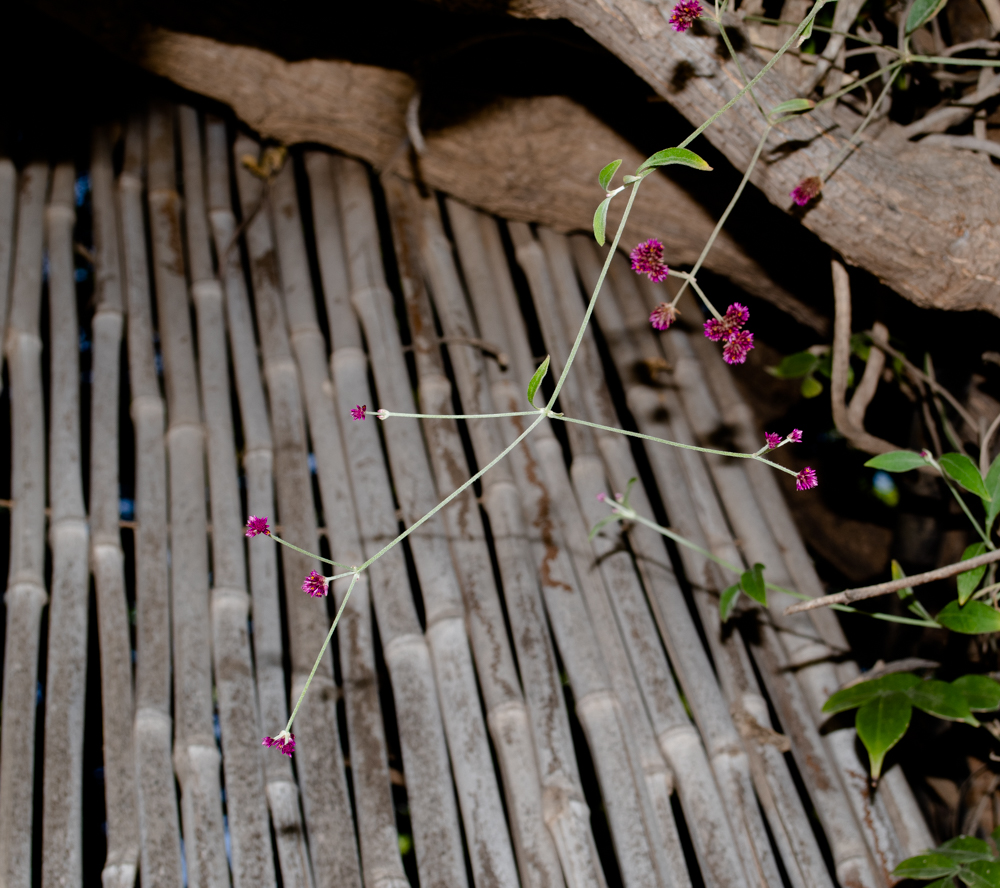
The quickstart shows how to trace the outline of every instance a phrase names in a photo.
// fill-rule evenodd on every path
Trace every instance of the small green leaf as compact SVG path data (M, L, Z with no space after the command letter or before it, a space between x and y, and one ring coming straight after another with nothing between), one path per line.
M867 461L864 466L879 469L892 473L905 472L926 464L924 458L919 454L912 451L902 450L878 455Z
M740 590L740 584L738 583L731 586L724 591L720 597L719 607L720 611L720 619L724 623L728 620L731 615L739 596Z
M529 382L527 389L527 398L532 407L535 407L533 400L538 389L548 370L550 363L550 356L547 355L542 363L534 373Z
M658 167L675 164L679 164L703 171L710 171L714 169L698 155L688 149L680 148L669 148L660 151L646 159L636 170L637 175L641 172L652 167Z
M960 605L965 605L978 586L987 569L987 565L982 565L972 570L963 572L957 576L958 600ZM983 541L971 545L965 549L961 560L966 560L984 554L986 550L986 545Z
M972 715L966 698L962 691L943 681L931 680L922 682L910 689L908 693L912 705L934 716L945 720L965 722L977 727L979 723Z
M984 603L976 600L967 603L964 607L960 607L957 601L950 601L936 616L936 621L946 628L959 633L975 635L1000 631L1000 613Z
M985 504L990 501L990 495L976 465L967 455L960 453L948 453L942 455L938 462L944 472L951 478L968 491L982 498Z
M959 879L970 888L1000 888L1000 861L974 861L958 872Z
M954 881L952 876L947 876L943 878L936 880L921 887L923 888L954 888Z
M865 333L856 333L851 336L850 343L850 349L851 353L857 356L862 360L867 362L871 349L870 339Z
M871 775L874 780L879 777L885 754L903 737L909 725L912 712L910 701L904 692L894 691L886 694L882 694L862 705L858 711L855 724L857 733L869 753Z
M593 229L596 241L602 247L605 243L605 237L608 211L611 199L610 197L604 199L599 205L595 213L593 221Z
M906 587L897 592L899 598L908 608L913 613L919 617L933 622L933 619L925 608L916 597L912 587ZM905 577L905 573L899 563L894 558L891 562L891 572L893 580L901 579Z
M991 862L995 860L988 844L982 839L962 835L944 842L936 851L949 857L959 863L971 863L975 861L984 861Z
M819 358L808 350L789 355L782 359L778 366L767 368L769 373L778 378L787 379L801 377L811 372L817 365Z
M969 674L961 677L952 682L952 686L958 688L964 695L971 711L980 712L990 712L1000 708L1000 683L985 675Z
M616 513L613 513L600 519L591 530L587 538L592 541L603 528L609 524L621 519L620 515Z
M819 395L823 392L823 385L815 377L810 374L804 378L800 389L804 398L813 398Z
M921 679L912 673L898 672L859 683L834 693L823 706L823 713L832 714L857 707L882 694L894 692L907 692L912 688L921 683Z
M606 165L599 173L599 182L602 188L607 191L615 173L622 163L622 159L617 159Z
M922 880L953 876L959 871L959 865L943 854L930 852L903 860L893 871L893 875L901 879L908 878Z
M627 482L625 490L621 500L622 506L626 509L630 508L629 504L631 492L633 487L637 481L637 477L632 476Z
M907 18L906 27L906 35L910 34L928 22L942 10L946 4L948 0L915 0Z
M1000 454L994 460L989 469L985 479L985 484L990 494L991 499L986 510L986 523L985 530L989 533L997 516L1000 511Z
M764 564L756 563L751 569L742 573L740 583L742 589L747 595L762 605L766 607L766 589L763 577Z
M815 102L804 98L797 98L780 103L771 110L769 117L772 121L776 118L786 115L800 113L811 110L815 107Z

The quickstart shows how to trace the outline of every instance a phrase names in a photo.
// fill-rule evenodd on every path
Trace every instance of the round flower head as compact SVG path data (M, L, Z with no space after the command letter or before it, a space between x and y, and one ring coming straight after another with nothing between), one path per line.
M668 266L662 260L663 246L657 239L650 239L634 247L630 255L632 269L639 274L646 274L650 281L657 283L666 279L669 271Z
M725 315L722 319L712 318L705 322L704 327L706 337L713 341L728 340L733 333L739 330L747 323L749 316L749 310L740 303L734 303L729 306Z
M682 0L674 6L674 7L669 19L670 24L676 32L681 33L686 31L691 28L695 20L701 16L704 11L698 0Z
M350 413L353 420L364 420L367 408L366 405L358 405L354 408L351 408Z
M723 357L726 362L730 364L741 364L745 362L748 352L754 348L752 332L740 330L732 334L729 338L723 350Z
M788 441L795 443L801 443L802 439L802 431L798 429L794 429L787 437Z
M286 756L291 757L295 749L295 741L294 734L284 730L274 737L267 737L263 738L262 745L269 748L276 748Z
M313 597L323 597L327 595L328 591L327 579L316 571L311 571L302 583L302 589Z
M266 535L270 535L270 531L267 518L253 516L249 516L246 526L246 537L254 537L261 534Z
M767 445L769 449L774 449L778 447L782 440L780 434L765 432L765 437Z
M653 310L648 318L653 328L662 331L668 329L676 319L680 313L671 303L662 302Z
M822 180L818 177L808 177L800 182L790 193L793 202L800 207L805 206L819 195L823 186Z
M817 476L815 470L809 467L806 467L796 475L796 486L797 490L802 491L814 488L818 486Z

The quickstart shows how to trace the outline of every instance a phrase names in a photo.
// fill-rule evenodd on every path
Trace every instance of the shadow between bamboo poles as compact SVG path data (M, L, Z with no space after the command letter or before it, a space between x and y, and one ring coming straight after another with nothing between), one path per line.
M249 256L264 375L270 407L277 509L286 537L311 547L318 546L318 533L308 461L306 434L298 379L288 340L269 208L263 207L247 226L244 235ZM297 719L299 750L295 756L316 886L361 886L361 866L355 833L344 825L353 823L336 713L337 690L333 678L332 654L329 650ZM325 602L311 600L301 589L302 580L318 563L289 549L281 554L292 671L292 697L297 699L330 626ZM354 784L358 809L358 831L363 853L369 827L362 819L362 787L358 775L364 759L355 755L358 738L350 726L358 717L355 689L349 685L354 673L346 651L341 649ZM244 155L256 156L260 146L251 139L240 135L232 148L240 201L247 213L260 203L262 186L240 162ZM353 594L365 593L366 583L362 579Z
M148 196L153 263L168 412L167 445L169 460L170 570L175 728L174 766L181 788L181 808L185 859L189 882L201 886L225 886L229 879L224 837L218 750L214 736L209 606L205 453L181 234L180 199L176 190L174 162L174 107L156 104L150 108L148 124Z
M717 604L719 590L725 585L714 565L685 546L679 548L718 671L721 686L739 718L736 722L748 752L755 786L789 876L796 888L830 884L830 878L800 799L770 725L766 702L761 695L739 635L721 632ZM630 409L641 432L687 443L690 436L675 395L670 389L656 390L636 383L643 354L658 355L660 351L644 316L640 324L627 330L614 293L635 286L632 277L621 278L613 273L612 285L598 303L597 318L623 384ZM712 534L717 524L706 520L704 533L698 515L710 510L716 498L704 466L693 452L662 446L649 449L650 462L667 509L680 533L697 545L710 549L705 533ZM596 275L596 258L588 237L573 237L574 252L585 279ZM733 564L740 560L724 522L714 537Z
M13 273L11 311L4 342L10 382L12 452L10 570L5 598L6 622L0 751L0 877L5 885L28 888L32 883L32 825L37 678L42 610L49 599L44 584L45 535L45 437L39 326L42 280L43 215L50 171L45 163L31 163L22 171L19 184L16 247Z
M185 196L185 230L191 289L197 316L200 388L205 424L212 538L212 575L211 608L212 651L222 744L233 888L276 885L275 868L270 845L270 829L265 792L259 720L248 631L249 603L245 562L243 522L238 483L221 285L213 272L203 176L203 156L198 116L194 109L183 105L178 110Z
M367 360L360 348L333 348L336 394L331 398L325 343L318 324L293 170L289 165L277 177L273 190L275 224L289 326L304 391L312 438L316 443L317 467L330 539L343 541L338 553L348 563L360 564L366 555L373 555L398 534L391 480L379 455L378 430L374 423L340 425L349 415L348 398L369 400ZM394 548L370 567L371 589L382 648L392 687L419 877L423 885L463 885L466 880L458 815L430 654L417 617L402 547ZM335 320L337 328L357 323L350 314ZM394 487L399 492L409 479L398 479ZM351 488L363 507L357 510Z
M164 434L165 410L156 371L141 180L145 139L145 118L133 115L128 122L125 140L125 163L117 185L127 317L127 347L131 398L130 411L135 434L135 512L136 652L134 750L140 838L140 866L144 885L166 888L180 884L182 877L180 825L172 761L170 605L167 542L166 458Z
M13 162L5 157L0 157L0 353L6 340L5 333L11 292L13 259L15 246L15 233L17 198L17 174Z
M49 470L51 514L50 533L53 566L49 622L44 725L42 879L69 886L82 884L82 776L84 698L86 681L89 578L87 525L82 493L80 444L78 331L72 248L74 167L61 163L55 170L51 197L45 212L49 287L51 413L50 417ZM130 744L130 686L124 736ZM138 841L132 845L132 874L134 878ZM132 791L130 767L121 776Z
M272 473L273 455L270 430L244 274L238 247L231 247L237 227L232 208L229 171L229 142L224 121L208 116L205 124L207 184L211 224L225 297L225 317L243 433L243 458L249 515L275 516ZM288 717L283 662L276 545L249 545L249 569L253 619L253 654L260 733L285 724ZM286 756L262 753L266 798L271 814L282 882L286 888L311 888L313 881L300 808L299 792L290 762Z

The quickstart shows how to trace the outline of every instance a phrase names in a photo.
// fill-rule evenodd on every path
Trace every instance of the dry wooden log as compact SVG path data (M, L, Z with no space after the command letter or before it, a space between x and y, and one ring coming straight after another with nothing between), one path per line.
M10 569L5 597L6 621L0 750L0 881L12 888L28 888L32 883L32 846L34 763L34 744L29 740L35 736L37 677L42 610L48 600L44 582L45 558L45 431L39 323L41 305L43 222L49 170L45 163L31 163L22 171L19 183L17 229L10 311L4 342L10 382L12 455Z
M181 788L181 806L185 859L189 883L204 888L220 888L229 883L220 792L219 752L214 737L210 620L209 613L207 518L204 438L181 233L180 200L175 183L174 108L155 104L149 114L148 196L153 263L167 400L167 448L169 457L170 569L175 730L174 766Z
M265 383L269 397L278 514L286 537L305 547L318 547L318 529L310 475L302 396L288 335L269 208L263 207L249 222L244 232L250 264ZM361 886L362 875L355 833L344 826L352 820L337 715L332 653L328 650L295 722L299 749L296 755L314 878L318 886ZM285 600L291 655L293 700L299 695L327 632L329 620L324 601L311 599L300 589L304 577L318 566L315 560L291 551L283 551L281 559L286 593ZM248 137L238 137L233 147L239 196L245 215L260 207L263 185L239 160L246 154L256 155L259 145ZM362 716L361 737L349 734L352 754L358 742L383 745L378 736L367 738L363 718L376 719L380 728L380 714L365 709L364 694L351 689L347 694L350 724ZM370 819L358 833L363 848L372 827ZM365 597L366 581L359 581L353 594ZM352 760L352 774L360 773L363 757ZM347 587L343 583L336 591L342 596ZM342 663L348 665L346 650L342 650ZM365 880L377 875L365 871Z
M182 870L179 817L172 761L172 726L170 692L171 667L169 581L167 550L167 487L164 433L165 411L157 377L142 195L142 175L146 125L143 116L132 116L126 130L124 167L118 181L118 205L121 221L122 253L128 325L127 334L132 423L135 429L136 599L135 756L140 838L140 866L144 884L170 888L182 882Z
M88 531L82 490L80 442L78 328L73 262L72 231L75 220L73 201L74 166L63 163L55 168L52 191L46 212L49 297L51 398L49 458L51 518L50 527L53 567L49 623L43 775L43 881L70 886L82 884L81 840L83 727L86 680L89 577L88 558ZM108 744L112 749L123 742L131 746L131 690L129 686L123 731ZM135 796L130 766L113 783L126 786ZM102 182L102 197L111 200L110 169ZM133 826L131 873L133 882L138 849ZM120 824L115 822L114 840L120 840ZM117 815L111 796L107 809ZM113 831L109 820L109 841Z
M14 238L16 214L17 178L16 169L10 159L3 157L0 161L0 350L5 342L5 332L11 287L11 273L15 242Z

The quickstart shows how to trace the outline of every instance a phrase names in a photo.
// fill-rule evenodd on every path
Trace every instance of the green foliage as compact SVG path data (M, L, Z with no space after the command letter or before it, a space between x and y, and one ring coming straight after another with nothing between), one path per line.
M918 453L912 451L902 450L878 455L864 463L865 467L875 468L892 473L905 472L927 464L926 460Z
M943 472L950 478L970 492L980 497L986 506L990 501L990 496L980 472L973 461L966 454L953 452L942 455L938 461Z
M547 373L550 363L550 356L547 355L542 363L535 372L528 383L527 390L527 398L532 407L535 406L533 400L542 381Z
M962 573L957 576L958 600L960 605L965 605L978 586L987 569L987 564ZM986 543L978 542L967 547L962 556L963 561L983 554L987 551Z
M668 148L655 153L644 161L636 170L636 176L650 168L676 164L687 166L702 171L711 171L713 168L697 154L685 148Z
M990 495L990 500L986 509L985 531L989 534L1000 509L1000 454L994 460L990 467L984 480L987 489Z
M948 603L937 615L934 619L946 628L959 633L975 635L1000 631L1000 612L980 601L969 601L963 608L957 600Z
M964 693L970 709L977 712L997 710L1000 706L1000 683L984 675L969 674L956 679L952 684Z
M741 590L739 582L727 588L720 597L720 601L719 605L721 622L725 623L728 620L738 599Z
M907 695L899 691L891 691L878 696L859 707L856 717L855 726L858 735L869 753L869 765L872 780L879 778L885 754L901 740L909 726L912 713L912 705Z
M920 618L933 622L933 618L916 597L912 587L905 587L897 592L898 596L911 612L915 614ZM892 579L896 580L904 578L905 574L897 560L893 559L891 563L891 569Z
M768 368L768 372L775 377L786 379L801 377L812 372L819 362L819 357L808 350L785 356L777 367Z
M596 241L602 247L605 243L607 217L611 198L607 196L599 205L595 213L593 221L593 229Z
M622 159L617 159L606 165L599 173L599 182L602 188L607 191L615 173L623 162Z
M740 582L726 589L720 597L720 615L722 622L726 621L731 615L741 591L763 606L767 606L766 593L766 584L763 577L764 565L756 562L751 569L741 574Z
M902 861L892 873L898 879L937 880L924 888L951 888L954 884L953 879L956 875L961 883L972 888L1000 888L1000 862L987 842L978 838L962 835L947 841L935 849ZM1000 839L1000 827L991 833L995 843Z
M803 380L800 390L804 398L814 398L823 393L823 387L821 382L811 375L807 375Z
M775 106L768 115L769 120L773 123L791 116L811 110L815 107L815 102L804 98L796 98L781 103Z
M906 23L906 34L909 35L928 22L938 14L939 14L946 4L948 0L915 0L910 10Z

